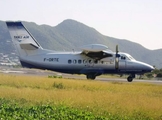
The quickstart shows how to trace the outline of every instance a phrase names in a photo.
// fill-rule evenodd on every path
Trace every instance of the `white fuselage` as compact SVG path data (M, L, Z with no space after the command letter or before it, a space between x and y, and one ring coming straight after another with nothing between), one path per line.
M130 82L132 81L135 76L135 74L142 74L146 72L151 72L154 68L151 66L145 63L137 61L127 53L119 53L118 50L118 44L116 47L116 52L108 51L108 47L104 45L98 44L94 44L86 45L81 48L83 50L80 52L57 52L44 49L41 46L37 41L21 22L6 22L7 27L8 27L11 38L17 50L21 64L25 67L31 68L35 68L51 70L65 73L78 74L85 74L87 77L87 79L95 79L95 77L99 75L108 73L123 74L130 74L130 76L126 79Z
M56 71L60 72L76 74L87 74L87 70L89 72L95 72L99 74L112 73L143 73L148 71L148 72L153 69L153 67L145 63L137 61L134 58L130 59L128 54L124 53L120 53L121 57L119 57L119 67L117 71L115 68L115 53L111 53L114 55L111 57L107 57L100 60L95 60L84 55L81 55L81 52L55 52L47 52L49 53L44 53L35 55L31 55L27 57L21 57L20 60L23 66L26 67L34 68L47 69ZM124 59L122 58L123 56L124 58Z

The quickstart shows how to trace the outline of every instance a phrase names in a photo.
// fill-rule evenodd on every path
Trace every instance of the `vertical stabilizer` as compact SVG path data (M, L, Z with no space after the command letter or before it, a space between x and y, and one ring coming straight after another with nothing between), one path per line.
M38 42L36 40L31 34L24 26L21 22L6 22L6 24L8 28L10 35L15 46L18 52L20 58L21 57L30 55L39 54L37 53L41 51L39 50L42 50L42 48Z

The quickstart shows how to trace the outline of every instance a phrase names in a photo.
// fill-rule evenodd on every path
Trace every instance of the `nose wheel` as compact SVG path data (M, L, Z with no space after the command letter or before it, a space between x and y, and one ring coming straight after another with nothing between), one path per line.
M135 79L135 74L131 74L133 75L128 76L127 80L128 82L132 82L133 80L134 77Z
M133 80L133 79L130 75L127 79L128 82L132 82Z

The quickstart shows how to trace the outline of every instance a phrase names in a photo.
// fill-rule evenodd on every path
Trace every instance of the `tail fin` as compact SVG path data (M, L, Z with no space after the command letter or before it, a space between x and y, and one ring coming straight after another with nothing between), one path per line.
M40 45L36 40L31 34L24 26L21 22L6 22L6 24L9 30L10 35L15 46L18 52L20 58L22 56L34 55L32 54L37 54L38 50L40 50L41 49L42 51L42 47Z

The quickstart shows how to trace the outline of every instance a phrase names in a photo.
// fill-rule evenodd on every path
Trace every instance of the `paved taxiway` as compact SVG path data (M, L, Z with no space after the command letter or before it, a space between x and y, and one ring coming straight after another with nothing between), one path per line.
M64 78L82 79L86 79L86 76L84 75L77 75L65 74L51 71L43 70L35 69L19 68L14 68L0 67L0 73L7 74L18 75L22 75L37 76L54 76L52 75L62 76ZM99 81L110 82L127 82L127 80L122 78L105 78L101 76L97 76L95 80ZM146 80L138 79L134 79L133 82L143 82L157 84L162 85L162 80L155 80L157 79L151 80Z

